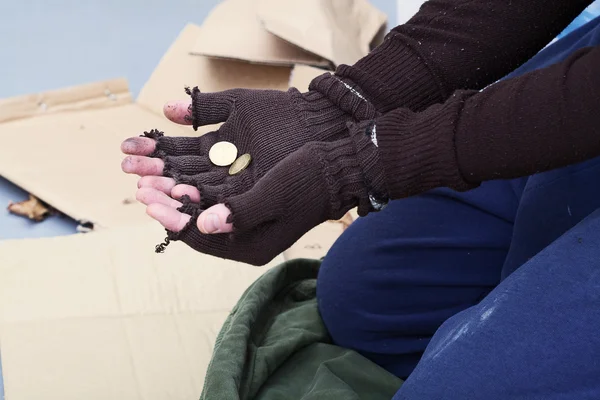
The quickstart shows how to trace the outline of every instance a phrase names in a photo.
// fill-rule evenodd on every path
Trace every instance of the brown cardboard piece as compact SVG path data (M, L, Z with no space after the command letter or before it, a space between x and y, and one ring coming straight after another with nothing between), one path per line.
M286 90L291 67L256 65L228 60L191 55L190 50L206 28L195 25L188 25L163 57L147 82L142 89L137 99L137 103L158 115L162 116L163 104L168 100L187 98L183 87L192 87L197 85L202 92L214 92L237 87L260 89L267 89Z
M199 397L216 337L221 325L244 290L264 272L283 261L280 256L264 267L257 268L200 254L179 243L172 243L168 252L159 255L149 251L163 232L156 222L124 228L117 228L65 237L0 242L0 335L2 366L6 398L10 400L27 400L48 397L66 400L195 399Z
M336 66L342 64L353 64L361 58L367 55L374 41L381 40L378 33L385 28L387 20L386 15L374 7L366 0L259 0L257 15L267 31L291 43L332 62Z
M138 135L149 129L155 128L178 134L186 134L184 130L133 103L124 105L91 110L53 113L39 117L14 120L0 125L0 138L6 144L0 148L0 174L52 206L79 221L91 221L99 228L129 225L147 220L143 206L135 201L136 177L124 174L119 167L123 157L119 149L120 142L128 136Z
M134 201L137 177L124 174L120 169L121 160L120 143L127 137L139 135L148 130L157 128L172 136L195 135L215 127L205 127L197 133L190 128L172 123L162 116L162 106L167 100L185 98L184 86L197 84L208 92L236 87L286 89L289 81L290 67L266 67L189 55L188 50L201 30L198 26L188 25L165 55L150 79L141 92L136 103L132 103L126 83L122 80L102 82L40 94L5 100L0 104L0 138L4 144L0 148L0 174L52 206L79 221L93 222L97 228L125 226L149 220L142 205Z
M309 83L315 78L329 71L322 69L314 67L303 65L294 65L290 75L290 79L289 86L296 88L301 92L308 91Z
M326 66L330 63L321 57L310 53L281 39L265 30L257 16L258 0L225 0L218 4L211 12L203 22L202 29L191 52L195 54L261 64L282 65L290 66L295 63Z
M191 53L227 59L233 59L263 64L284 65L303 64L317 66L339 65L343 63L351 64L368 54L370 46L381 40L380 32L386 28L387 16L365 0L223 0L205 20L202 31Z

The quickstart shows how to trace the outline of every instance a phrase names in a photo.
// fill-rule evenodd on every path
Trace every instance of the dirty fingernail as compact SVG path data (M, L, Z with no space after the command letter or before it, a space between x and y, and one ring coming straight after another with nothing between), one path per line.
M216 214L215 214L210 213L206 218L203 225L205 232L209 234L214 233L216 233L220 228L220 223L219 219Z
M121 145L121 150L126 153L134 151L137 149L137 144L132 138L125 140Z
M190 112L190 100L179 100L177 101L170 101L164 104L163 108L163 112L166 117L170 120L177 123L184 124L189 124Z
M126 158L122 160L121 167L124 173L125 172L130 172L131 166L131 161L130 157L126 157Z

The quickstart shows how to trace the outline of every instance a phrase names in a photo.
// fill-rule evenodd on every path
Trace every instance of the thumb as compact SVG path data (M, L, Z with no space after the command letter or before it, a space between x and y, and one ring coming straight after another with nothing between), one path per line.
M236 98L244 90L240 89L227 90L222 92L202 93L196 86L192 89L186 89L187 93L191 96L191 99L167 102L163 108L163 112L168 119L176 123L193 126L194 130L201 126L223 123L228 119L233 107L234 102Z
M223 204L218 204L209 208L200 214L197 221L197 226L200 231L205 234L227 233L232 232L233 229L232 224L227 222L231 213L228 207Z
M163 112L166 117L171 121L179 124L186 125L192 125L191 100L185 100L171 101L166 103L163 108Z

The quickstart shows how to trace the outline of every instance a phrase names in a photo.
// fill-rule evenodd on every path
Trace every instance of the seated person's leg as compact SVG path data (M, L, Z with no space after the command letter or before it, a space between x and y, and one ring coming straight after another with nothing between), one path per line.
M320 309L324 320L334 339L340 345L355 349L401 377L408 375L419 358L432 333L446 318L478 301L499 279L498 273L510 239L515 207L508 190L493 190L500 182L491 182L463 196L466 203L457 203L443 195L462 197L447 191L438 191L439 197L428 195L392 203L384 212L359 220L339 240L326 258L319 278L318 291ZM600 17L547 48L508 77L515 76L562 60L578 48L600 44ZM504 269L505 276L526 256L533 256L540 248L531 253L533 238L527 237L526 248L515 246ZM486 202L469 205L469 196L478 196ZM562 209L571 219L578 213L569 206ZM541 235L537 245L546 244L546 235ZM506 214L496 211L503 207L510 211Z
M451 318L437 331L419 364L395 396L394 400L451 399L521 399L526 400L569 399L600 399L600 275L600 210L598 210L509 276L478 305Z
M497 399L600 399L600 365L597 361L600 355L600 342L597 334L600 324L598 314L600 277L600 157L583 163L533 176L528 181L523 193L515 221L511 246L503 271L504 281L479 304L448 319L436 333L421 361L394 399L451 399L474 398ZM570 34L566 43L557 42L528 64L542 66L547 60L558 60L557 52L563 51L563 58L579 46L600 45L600 17L587 26Z
M354 349L400 377L408 376L420 358L432 335L447 318L477 303L499 283L501 270L511 238L514 218L523 181L488 182L473 192L459 194L443 188L418 197L392 202L386 209L355 221L335 244L323 262L318 279L317 296L322 317L336 344L348 348Z

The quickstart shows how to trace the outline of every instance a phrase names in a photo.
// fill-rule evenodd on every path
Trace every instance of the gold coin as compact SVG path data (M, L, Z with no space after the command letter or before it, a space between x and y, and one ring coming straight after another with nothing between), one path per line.
M209 151L209 158L211 162L215 165L220 166L229 166L236 160L237 156L237 148L233 143L222 141L214 144Z
M243 154L243 155L236 159L229 169L229 174L231 175L235 175L245 170L250 163L252 159L250 155L251 154Z

